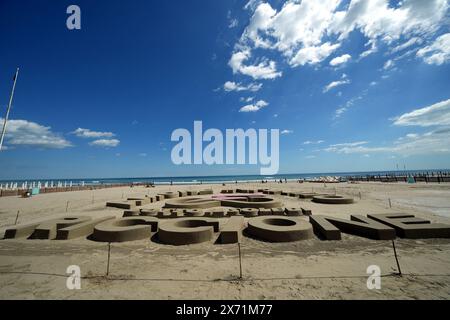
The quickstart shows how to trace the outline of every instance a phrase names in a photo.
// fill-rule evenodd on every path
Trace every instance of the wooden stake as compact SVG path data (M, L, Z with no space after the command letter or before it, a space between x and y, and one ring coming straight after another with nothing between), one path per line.
M15 221L15 226L17 223L20 211L18 209Z
M239 259L240 275L239 279L242 279L242 265L241 250L240 244L238 241L238 245Z
M106 276L109 276L110 260L110 258L111 244L112 243L108 242L108 252L107 267Z
M399 262L397 255L395 244L393 239L392 241L392 244L394 252L395 259L397 264L398 271L398 275L402 276L402 274Z

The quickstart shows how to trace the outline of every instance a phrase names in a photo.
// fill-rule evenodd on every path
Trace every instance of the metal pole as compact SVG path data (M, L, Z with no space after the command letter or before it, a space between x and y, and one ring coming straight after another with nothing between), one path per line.
M4 121L3 127L0 139L0 151L1 151L5 134L6 130L6 127L12 103L17 79L19 70L19 68L17 68L14 78L13 86L12 89L8 106L6 114Z

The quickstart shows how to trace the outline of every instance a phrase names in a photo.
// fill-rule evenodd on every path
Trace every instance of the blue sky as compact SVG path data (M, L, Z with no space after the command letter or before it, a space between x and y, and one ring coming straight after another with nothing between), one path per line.
M235 165L173 165L170 156L174 142L169 141L172 131L178 128L192 129L194 120L202 120L204 128L271 128L280 129L280 173L395 170L397 163L401 169L450 168L450 49L449 2L444 0L300 1L215 1L199 0L170 2L164 1L6 1L0 1L0 118L4 116L16 67L21 67L5 143L7 149L0 152L0 179L167 176L254 174L259 172L259 166ZM72 3L81 8L81 30L68 30L66 9Z

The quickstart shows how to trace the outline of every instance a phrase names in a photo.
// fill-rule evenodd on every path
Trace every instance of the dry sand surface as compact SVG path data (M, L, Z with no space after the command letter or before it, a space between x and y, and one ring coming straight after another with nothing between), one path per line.
M237 244L226 245L210 243L181 246L164 245L152 240L144 240L111 244L110 274L106 278L108 244L84 239L64 240L0 240L0 299L428 299L448 299L450 295L450 239L395 240L403 276L392 275L397 271L391 241L379 241L343 234L342 241L322 241L317 238L289 243L270 243L244 237L241 245L243 278L239 281L239 266ZM327 192L354 196L357 202L349 205L328 205L282 196L273 196L283 201L284 206L311 209L313 214L323 214L347 218L352 214L363 214L395 212L411 213L435 222L450 223L450 184L402 184L362 183L319 184L290 182L286 184L269 183L265 184L247 183L227 186L231 188L269 188L282 190ZM221 185L191 186L158 186L154 188L128 187L37 195L27 199L15 197L0 198L0 237L8 226L13 226L19 209L18 223L27 223L70 214L87 215L98 217L113 214L120 218L124 210L105 207L105 202L167 191L213 188L216 193L223 189ZM66 286L66 267L79 264L83 277L80 290L68 290ZM367 277L366 270L369 265L379 265L383 275L380 290L369 290L366 285ZM144 206L148 208L159 208L162 202ZM226 217L219 221L226 224ZM391 198L392 209L388 207Z

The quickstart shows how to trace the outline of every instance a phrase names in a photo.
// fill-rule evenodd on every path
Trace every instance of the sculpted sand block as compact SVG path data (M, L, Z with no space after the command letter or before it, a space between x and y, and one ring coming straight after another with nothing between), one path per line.
M341 238L340 232L343 232L368 238L378 240L390 240L396 237L394 229L384 224L382 224L376 221L360 215L351 215L351 221L327 216L314 215L309 218L314 228L314 232L328 240L340 240Z
M272 214L272 213L271 209L267 208L260 208L258 211L258 215L261 216L273 215Z
M4 239L23 238L28 238L41 223L34 223L30 224L20 225L13 227L15 228L10 228L5 231Z
M272 214L272 215L276 215L283 216L285 215L285 211L284 208L278 207L276 208L271 208Z
M309 239L313 237L313 226L308 222L298 218L288 217L269 217L263 216L250 219L248 222L247 230L249 234L263 240L274 242L286 242Z
M205 215L202 209L185 209L185 216L188 217L197 217Z
M91 217L81 216L69 216L71 217L66 217L58 219L50 220L44 222L39 225L34 231L30 237L33 239L56 239L57 230L78 224L86 222L91 220Z
M76 224L65 228L59 229L57 231L56 239L61 240L65 240L72 239L85 236L88 236L93 233L94 227L98 224L107 220L111 220L116 218L113 216L104 217L95 219L87 221L83 223Z
M200 209L216 207L222 206L220 201L209 198L201 197L185 197L187 198L183 198L171 199L166 201L165 206L167 208L181 208Z
M112 207L124 209L131 209L135 207L136 205L136 203L134 202L107 202L106 205L108 207Z
M409 214L395 213L397 214L369 214L368 217L394 228L398 236L404 238L416 239L423 238L450 238L450 226L448 225L437 223L430 223L430 221L415 217Z
M147 197L140 198L134 197L130 197L132 198L127 198L127 201L133 202L134 201L137 207L138 206L142 206L151 202L149 198Z
M330 204L350 204L354 202L353 198L343 197L345 196L333 195L320 195L316 196L313 196L313 197L312 201L317 203Z
M242 232L245 226L244 217L240 216L233 216L235 217L230 217L230 218L226 224L221 228L220 233L220 240L222 244L226 244L235 243L241 242L242 236Z
M301 208L285 208L285 212L287 216L298 216L302 215L302 211Z
M181 245L199 243L212 240L214 232L219 232L219 223L217 220L209 218L181 218L179 219L170 220L160 223L158 230L158 238L162 243L174 245Z
M241 215L243 215L245 217L256 217L258 216L258 212L259 210L255 208L244 208L240 210Z
M138 240L147 238L150 239L151 233L157 231L158 225L158 219L153 217L127 217L114 220L109 220L96 225L92 236L94 240L106 242L120 242Z

